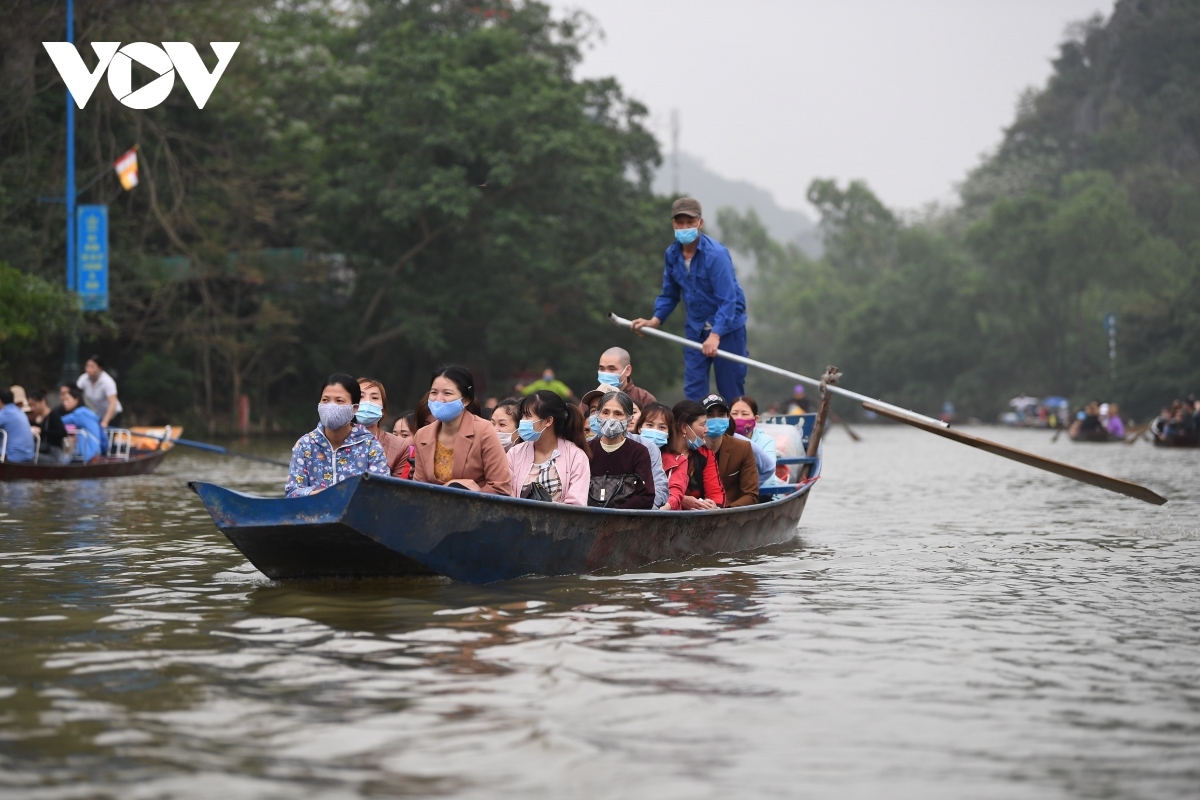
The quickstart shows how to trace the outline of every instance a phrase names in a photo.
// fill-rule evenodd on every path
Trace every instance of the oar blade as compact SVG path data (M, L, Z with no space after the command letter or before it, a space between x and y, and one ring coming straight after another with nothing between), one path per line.
M930 425L920 420L894 413L888 409L869 402L863 402L863 407L878 414L972 447L1065 477L1140 500L1155 505L1163 505L1167 503L1166 499L1144 486L1088 470L967 434L957 430Z

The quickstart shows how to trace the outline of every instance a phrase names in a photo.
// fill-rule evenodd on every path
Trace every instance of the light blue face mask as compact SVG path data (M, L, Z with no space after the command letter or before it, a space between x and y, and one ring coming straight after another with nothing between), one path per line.
M704 445L704 440L699 437L694 438L688 437L687 442L688 447L692 450L697 450Z
M699 233L699 227L693 228L677 229L674 231L676 240L682 245L688 245L693 243L697 240Z
M643 428L639 434L642 437L660 448L666 446L668 440L668 436L667 432L655 429Z
M729 420L726 418L709 418L706 422L706 432L709 437L715 438L725 434L729 426Z
M595 435L599 435L601 430L599 417L595 414L592 414L589 419L589 428Z
M622 381L619 373L612 373L604 371L598 371L598 379L600 384L610 386L618 389Z
M383 410L381 406L369 401L362 401L359 405L356 417L359 422L364 425L369 426L373 425L380 421L383 415Z
M536 442L541 436L543 432L535 429L535 421L526 419L522 419L519 423L517 432L523 442Z
M447 423L456 419L462 414L465 409L465 404L463 398L459 398L455 400L447 402L428 400L429 412L439 421L443 423Z

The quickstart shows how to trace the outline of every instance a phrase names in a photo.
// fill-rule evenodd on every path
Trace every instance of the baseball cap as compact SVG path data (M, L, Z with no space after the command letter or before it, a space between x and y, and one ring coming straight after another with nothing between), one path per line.
M720 407L728 413L729 407L725 399L720 394L710 394L701 402L706 413L714 407Z
M586 408L591 401L596 398L613 391L619 391L614 387L602 384L595 389L591 390L584 394L581 400L582 405Z
M672 218L678 215L682 214L697 218L702 217L701 205L698 200L688 197L684 197L674 201L671 214Z

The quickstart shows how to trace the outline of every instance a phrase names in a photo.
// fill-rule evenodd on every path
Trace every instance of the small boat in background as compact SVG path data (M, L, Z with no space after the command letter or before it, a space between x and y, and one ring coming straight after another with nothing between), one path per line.
M1103 428L1099 428L1088 431L1068 432L1072 441L1090 443L1110 443L1122 441L1122 438L1114 436Z
M170 440L178 437L183 429L159 428L109 429L106 455L86 463L79 461L56 463L41 461L41 453L36 454L34 462L15 463L0 459L0 481L35 480L66 480L123 477L150 473L158 467L171 448ZM147 438L143 434L162 430L164 441Z
M182 426L177 427L169 425L155 427L151 426L135 426L130 428L131 438L131 447L140 450L169 450L182 435L184 430Z

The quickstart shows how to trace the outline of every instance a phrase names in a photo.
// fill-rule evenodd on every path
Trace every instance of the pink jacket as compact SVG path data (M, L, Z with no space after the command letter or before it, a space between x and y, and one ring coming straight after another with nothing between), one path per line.
M555 466L563 485L562 504L587 506L590 483L590 461L586 452L571 442L560 438L557 447L559 454ZM511 496L519 497L534 462L534 443L524 442L512 447L507 454L511 475Z

